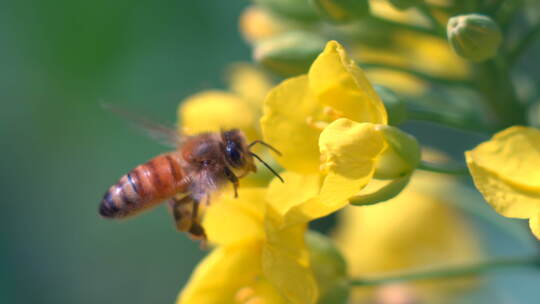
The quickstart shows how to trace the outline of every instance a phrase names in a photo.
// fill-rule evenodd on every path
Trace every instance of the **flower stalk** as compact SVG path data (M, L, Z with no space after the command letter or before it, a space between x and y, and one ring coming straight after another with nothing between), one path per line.
M437 164L424 161L421 161L418 166L418 169L432 172L448 174L459 175L465 175L469 174L469 172L466 166L462 166L454 164Z
M350 280L350 285L355 286L375 286L385 284L406 282L433 279L444 279L468 276L470 275L481 274L498 269L516 267L531 267L540 268L540 256L534 256L530 257L500 258L489 261L462 266L451 267L406 273L377 278L358 278Z

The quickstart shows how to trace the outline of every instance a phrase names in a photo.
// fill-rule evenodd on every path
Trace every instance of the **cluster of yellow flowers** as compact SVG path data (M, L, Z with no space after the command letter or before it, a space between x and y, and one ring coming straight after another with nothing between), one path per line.
M317 253L306 243L304 236L309 222L344 208L349 202L370 195L361 190L367 186L384 189L386 180L409 178L419 159L417 143L412 137L388 125L385 107L362 72L348 56L340 44L332 40L312 65L308 74L287 79L272 89L268 79L254 68L246 65L236 66L231 81L231 92L206 92L190 98L178 108L183 128L191 132L216 131L224 126L240 128L252 139L262 137L284 154L277 160L284 169L282 175L286 182L282 183L275 179L265 186L270 177L255 176L244 179L237 199L225 194L208 208L203 223L210 243L216 246L199 266L180 295L178 303L312 303L329 296L328 283L327 272L317 276L319 265L312 264L310 257ZM466 229L462 219L443 203L439 191L426 187L427 179L432 186L450 188L451 179L418 175L402 195L381 206L347 207L335 237L350 266L341 276L375 273L473 260L479 254L473 235L458 232ZM414 293L415 298L428 296L419 291ZM261 129L254 123L260 117ZM359 297L375 297L371 294Z
M419 14L430 7L420 0L371 0L371 18L358 18L367 14L367 5L345 0L313 0L309 11L305 7L307 1L260 1L245 10L240 21L241 32L254 49L254 58L265 67L281 75L292 76L277 84L259 68L249 64L235 64L229 72L229 91L208 91L192 96L180 104L178 114L182 133L193 134L237 127L251 140L262 139L284 154L272 161L272 167L278 167L285 183L263 171L242 179L238 199L228 192L215 199L205 212L203 222L212 250L200 264L178 298L178 304L206 303L268 304L273 303L398 303L451 303L456 294L480 283L477 278L428 280L352 289L354 278L376 278L384 274L413 269L430 269L435 266L463 265L484 257L472 228L454 207L456 201L466 200L461 194L466 187L447 175L417 171L430 156L442 157L440 153L422 152L416 138L396 127L395 110L375 85L382 85L411 100L420 99L432 93L434 81L475 85L479 91L504 82L484 82L490 71L501 72L501 67L478 63L495 57L501 42L501 32L496 23L488 17L474 14L452 17L451 8L465 6L450 0L428 1L434 12ZM496 212L507 217L528 219L533 233L540 240L540 172L540 129L513 125L516 121L526 123L520 110L504 104L506 96L483 91L484 97L494 97L493 108L498 125L492 130L503 130L465 154L468 170L476 187ZM337 225L329 238L309 230L309 223L337 212ZM345 38L348 53L340 43L319 34L329 32ZM320 25L314 6L335 23ZM444 28L436 28L439 23L448 25L448 41ZM280 17L270 11L287 13ZM418 10L402 10L414 6ZM476 40L486 47L477 47Z

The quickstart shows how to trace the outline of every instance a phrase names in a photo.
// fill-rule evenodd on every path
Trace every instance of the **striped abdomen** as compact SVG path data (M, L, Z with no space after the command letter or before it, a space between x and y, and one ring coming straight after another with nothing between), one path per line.
M187 179L180 165L178 153L174 152L160 155L141 165L135 168L121 178L115 185L111 186L104 196L99 208L99 212L103 217L112 218L120 218L134 215L144 210L152 207L164 200L173 197L175 194L187 191Z

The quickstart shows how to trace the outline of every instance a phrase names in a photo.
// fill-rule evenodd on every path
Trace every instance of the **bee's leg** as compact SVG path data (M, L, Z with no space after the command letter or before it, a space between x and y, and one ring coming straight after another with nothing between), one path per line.
M193 219L193 199L189 196L181 198L174 198L170 200L168 206L172 213L173 217L175 221L175 225L178 230L185 232L189 230L192 225Z
M200 223L200 219L198 215L198 213L200 202L195 200L192 201L193 206L192 211L193 209L192 216L191 227L189 228L188 233L192 239L199 240L201 241L201 248L206 248L206 243L207 237L204 229Z
M238 196L238 192L237 192L239 184L239 180L237 176L227 167L225 167L224 171L225 175L229 181L233 184L234 193L234 197L237 198Z

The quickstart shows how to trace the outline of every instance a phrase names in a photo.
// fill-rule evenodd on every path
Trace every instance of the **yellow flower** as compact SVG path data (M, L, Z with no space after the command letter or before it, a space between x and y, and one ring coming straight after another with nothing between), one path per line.
M264 115L261 120L264 139L284 154L278 161L288 171L284 173L286 184L272 183L269 190L268 199L282 217L283 225L305 222L328 214L346 205L349 198L355 195L370 182L380 164L379 160L384 158L386 154L395 152L386 137L387 114L382 102L360 69L354 62L348 58L342 46L332 40L313 63L307 75L303 75L285 80L267 95L264 106Z
M530 228L536 237L540 239L540 170L540 130L528 127L514 126L495 134L492 139L481 144L474 149L465 153L468 166L476 186L490 205L500 214L507 217L529 219Z
M304 240L305 225L292 226L282 230L275 226L271 209L267 210L264 194L267 191L263 188L244 188L238 200L224 195L219 202L215 202L208 208L203 222L209 241L217 246L200 264L178 298L177 304L204 303L245 304L315 303L318 291L314 277L309 266L309 255Z
M391 273L411 271L423 268L440 267L472 262L480 256L477 240L467 224L452 207L448 201L459 198L448 193L459 193L458 184L448 177L424 172L415 172L409 185L399 196L381 204L361 207L348 207L341 213L339 224L335 234L336 243L347 260L351 277L372 277ZM467 286L474 281L461 279L457 280L425 281L421 283L407 283L405 290L401 290L422 299L427 303L434 303L432 296L443 291L456 292L455 288L459 289ZM359 288L354 291L354 298L357 300L380 296L380 290Z
M179 133L195 134L203 132L215 132L224 129L238 128L242 130L250 140L260 139L260 132L258 126L258 121L261 114L262 102L264 97L271 87L270 79L260 71L251 65L245 64L237 64L232 67L229 75L230 91L211 90L202 92L189 97L181 103L178 109Z

